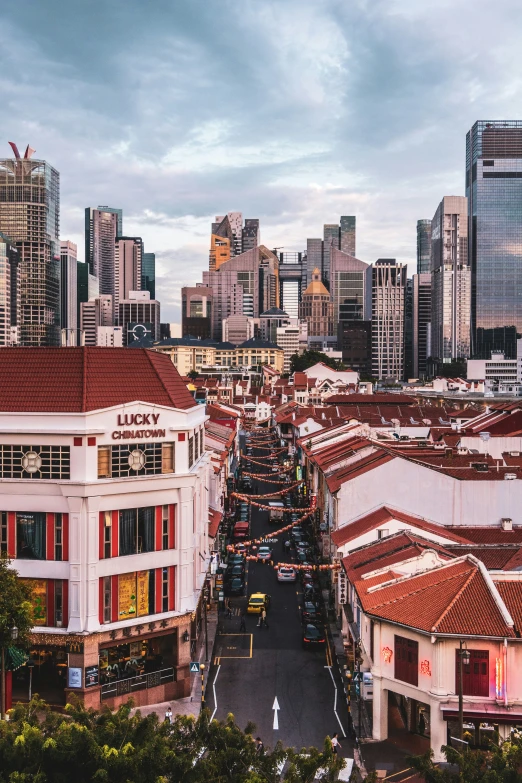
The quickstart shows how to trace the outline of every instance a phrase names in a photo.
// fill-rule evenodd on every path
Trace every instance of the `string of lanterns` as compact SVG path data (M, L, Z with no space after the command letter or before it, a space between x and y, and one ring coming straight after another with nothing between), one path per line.
M286 479L279 479L271 477L271 474L258 474L250 472L243 471L243 476L247 476L253 478L261 480L267 483L283 484L286 483Z
M250 496L239 493L231 493L236 497L243 501L262 509L263 510L274 510L271 506L254 501ZM295 507L286 507L282 510L289 513L296 512L315 512L316 508L315 506L310 506L305 508ZM255 496L258 497L273 497L273 493L265 496ZM279 493L279 494L283 494L284 490Z
M285 526L284 527L266 534L260 539L254 539L246 541L240 543L245 546L258 545L264 540L274 538L279 535L298 525L310 516L312 512L308 512L302 516L296 521ZM227 551L236 552L238 545L230 544L227 547ZM247 556L247 559L258 559L255 557Z
M292 491L302 483L302 479L289 486L272 492L260 495L253 495L236 492L232 492L230 496L238 498L248 503L256 505L256 501L252 498L262 499L269 498L273 498L274 494L279 495L284 495ZM284 509L285 510L293 510L292 508ZM270 510L270 506L266 507Z
M258 461L258 459L265 459L267 458L262 458L254 459L250 457L245 458L251 463L255 464L261 467L265 468L269 467L269 465L262 462ZM280 473L283 473L290 472L294 469L292 467L288 468L283 468L279 466L278 465L278 469Z

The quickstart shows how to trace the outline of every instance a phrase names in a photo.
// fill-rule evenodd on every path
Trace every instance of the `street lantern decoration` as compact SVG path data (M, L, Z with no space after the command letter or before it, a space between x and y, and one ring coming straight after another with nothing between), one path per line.
M340 605L345 605L347 602L347 580L346 573L342 568L338 572L338 601Z
M426 659L420 662L420 673L423 675L427 676L431 676L431 670L430 661Z
M382 648L382 655L385 663L391 663L393 652L390 648L386 646L386 647Z

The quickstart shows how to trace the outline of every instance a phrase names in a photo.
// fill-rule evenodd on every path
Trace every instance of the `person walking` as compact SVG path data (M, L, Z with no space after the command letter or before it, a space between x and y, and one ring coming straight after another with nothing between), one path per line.
M232 603L230 598L228 598L226 604L226 616L227 618L231 618L232 616Z
M172 724L172 713L171 706L168 706L168 707L165 713L165 718L164 720L170 724Z
M256 752L261 756L264 752L264 745L260 737L257 737L255 741L256 745Z
M264 606L261 612L261 627L263 627L263 624L267 629L269 628L267 620L267 614L266 609Z
M341 747L338 737L338 733L336 731L332 736L331 740L332 748L334 755L338 754Z
M244 610L241 616L241 618L239 632L241 633L245 632L246 634L246 616Z

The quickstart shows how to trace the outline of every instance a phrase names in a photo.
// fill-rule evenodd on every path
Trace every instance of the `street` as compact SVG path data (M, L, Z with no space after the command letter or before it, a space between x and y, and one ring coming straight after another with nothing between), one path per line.
M353 756L352 745L344 736L348 728L347 708L337 667L331 667L330 645L318 650L302 649L302 627L299 610L302 583L278 583L275 568L267 563L247 562L248 569L246 597L232 599L233 617L220 620L222 632L217 636L213 660L207 683L207 705L219 720L232 713L241 729L250 721L256 724L256 733L272 748L279 739L284 745L299 749L312 745L321 748L326 736L338 732L342 746L342 755ZM268 616L268 628L258 626L258 615L246 615L246 634L239 634L241 614L246 608L248 597L255 592L268 593L272 598ZM251 537L256 538L278 529L286 523L269 523L267 511L252 506ZM289 556L283 554L283 540L289 534L282 534L272 546L274 562L287 561ZM256 481L258 494L274 490L274 484ZM254 459L268 452L254 449ZM264 469L254 466L255 472L261 473ZM291 561L296 559L292 549Z

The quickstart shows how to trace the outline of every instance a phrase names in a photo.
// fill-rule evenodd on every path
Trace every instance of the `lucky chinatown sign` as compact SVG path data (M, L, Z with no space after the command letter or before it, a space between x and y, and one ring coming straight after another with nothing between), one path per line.
M134 414L118 414L117 419L117 426L120 427L142 427L146 425L155 427L159 421L160 413L136 413ZM135 440L140 439L161 438L166 436L166 430L154 428L143 429L133 429L117 430L113 431L111 436L113 440L126 439Z

